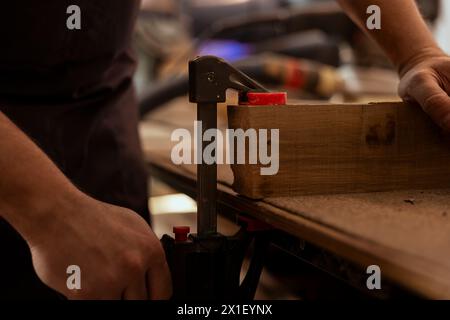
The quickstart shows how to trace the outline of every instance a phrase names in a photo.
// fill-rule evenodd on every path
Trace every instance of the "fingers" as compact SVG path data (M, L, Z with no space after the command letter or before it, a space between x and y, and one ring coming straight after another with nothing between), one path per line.
M440 86L437 78L431 73L423 73L415 74L405 79L406 83L404 89L400 91L403 99L408 100L413 100L420 104L422 108L433 120L437 124L446 131L450 131L450 98L445 90Z
M137 280L128 287L124 292L122 298L125 300L147 300L149 299L148 290L146 286L147 282L145 278L142 278Z
M123 300L145 300L149 299L156 300L169 300L172 294L172 286L170 273L168 269L167 264L165 262L158 264L154 264L147 272L145 278L137 280L130 285L124 292L122 296Z
M162 267L154 267L148 270L147 275L147 286L148 290L149 298L153 300L167 300L171 298L172 292L172 285L170 273L165 261Z

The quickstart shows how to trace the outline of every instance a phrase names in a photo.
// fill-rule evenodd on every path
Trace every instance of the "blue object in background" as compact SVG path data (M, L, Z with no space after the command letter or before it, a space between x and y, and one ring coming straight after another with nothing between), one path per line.
M242 59L248 56L252 53L252 49L250 45L240 43L236 41L230 40L211 40L213 41L208 41L201 45L199 51L199 55L212 55L220 57L227 61L232 62Z

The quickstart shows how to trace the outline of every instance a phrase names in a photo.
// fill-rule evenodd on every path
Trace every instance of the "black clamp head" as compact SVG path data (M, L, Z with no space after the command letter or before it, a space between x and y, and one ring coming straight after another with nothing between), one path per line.
M195 103L217 103L226 101L226 89L232 89L236 90L240 93L241 97L245 99L247 92L269 92L264 87L240 71L236 69L220 58L213 56L201 56L189 62L189 101Z

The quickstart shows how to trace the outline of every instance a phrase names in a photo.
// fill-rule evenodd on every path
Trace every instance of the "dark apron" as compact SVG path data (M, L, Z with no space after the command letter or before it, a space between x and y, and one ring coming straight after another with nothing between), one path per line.
M135 61L130 48L130 42L134 23L139 7L139 0L7 0L0 3L0 109L25 132L49 156L71 181L83 191L97 199L132 209L148 220L146 171L143 162L137 130L138 114L132 83ZM4 221L0 219L0 298L55 298L55 293L40 282L32 268L30 252L23 239ZM71 31L66 28L67 7L74 4L81 7L81 30Z

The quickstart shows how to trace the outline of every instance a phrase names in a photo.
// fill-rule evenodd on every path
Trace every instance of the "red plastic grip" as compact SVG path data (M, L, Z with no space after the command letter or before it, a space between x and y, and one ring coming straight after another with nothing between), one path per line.
M252 105L285 105L287 102L287 93L285 92L270 92L266 93L256 92L248 92L247 95L248 102L245 104Z
M186 226L176 226L174 227L173 228L173 232L175 235L175 241L180 242L182 242L187 241L188 237L188 235L190 232L190 227Z

